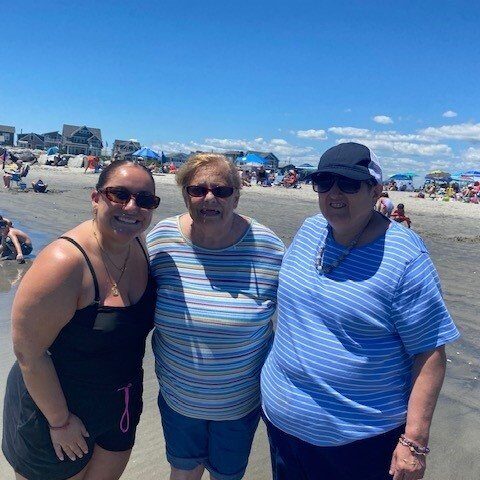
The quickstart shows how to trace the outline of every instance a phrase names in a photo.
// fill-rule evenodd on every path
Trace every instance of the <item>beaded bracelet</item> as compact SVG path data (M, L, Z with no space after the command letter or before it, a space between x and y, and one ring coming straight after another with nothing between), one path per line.
M60 430L64 429L68 427L70 423L70 416L71 414L69 413L66 421L63 425L59 426L52 426L49 424L48 426L50 430Z
M421 455L425 456L430 453L430 450L428 446L423 447L418 444L415 442L409 439L403 434L402 434L399 439L399 443L405 446L409 447L410 451L418 455Z

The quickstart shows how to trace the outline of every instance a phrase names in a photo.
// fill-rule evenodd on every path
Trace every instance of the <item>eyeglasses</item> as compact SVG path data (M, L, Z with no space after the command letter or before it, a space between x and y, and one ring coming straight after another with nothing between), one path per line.
M0 228L5 228L7 227L7 223L3 221L0 221Z
M187 194L192 197L205 197L210 191L215 197L222 198L228 198L233 194L236 189L230 186L218 186L211 188L204 186L195 185L191 185L185 187Z
M354 194L358 192L361 188L362 183L365 180L357 180L342 176L330 173L320 173L313 178L312 181L313 190L318 193L325 193L329 191L333 186L336 181L338 187L343 193L350 194ZM368 180L367 183L371 184Z
M151 210L157 208L160 203L160 198L148 192L131 193L126 187L107 187L98 191L104 194L110 201L124 205L128 204L133 197L134 197L136 205L140 208Z

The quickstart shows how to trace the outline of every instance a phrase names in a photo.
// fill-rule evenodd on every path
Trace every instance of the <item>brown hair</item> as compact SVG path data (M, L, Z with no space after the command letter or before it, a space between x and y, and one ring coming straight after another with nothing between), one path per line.
M111 176L116 170L125 166L129 166L133 167L140 168L148 174L152 181L154 192L155 190L155 182L151 171L142 165L134 163L128 160L119 160L111 163L106 167L101 172L96 185L96 190L101 190L108 181Z
M210 153L198 153L189 157L186 163L180 167L176 174L176 182L178 186L182 188L187 186L200 168L214 165L217 166L223 166L227 169L228 175L228 180L231 186L239 190L241 189L241 181L236 166L222 154Z

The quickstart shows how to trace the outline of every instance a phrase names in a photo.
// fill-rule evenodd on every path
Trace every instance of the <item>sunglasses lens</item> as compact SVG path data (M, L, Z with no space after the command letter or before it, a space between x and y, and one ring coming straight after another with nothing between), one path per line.
M107 187L105 190L105 194L110 201L117 203L126 204L130 201L131 195L129 191L123 188Z
M230 197L233 193L234 192L234 188L229 186L218 186L211 189L212 192L215 197L224 198Z
M192 185L186 187L186 190L189 196L194 197L200 197L205 196L208 192L208 188L202 186Z
M338 186L341 191L347 194L352 194L356 193L360 190L362 181L358 180L351 179L344 177L339 177L337 181Z
M152 209L153 209L157 208L160 202L160 198L154 195L147 193L140 193L136 195L136 203L139 208Z
M313 183L314 187L314 190L317 192L324 193L330 190L332 187L335 181L335 176L330 174L321 174L317 176L316 176Z

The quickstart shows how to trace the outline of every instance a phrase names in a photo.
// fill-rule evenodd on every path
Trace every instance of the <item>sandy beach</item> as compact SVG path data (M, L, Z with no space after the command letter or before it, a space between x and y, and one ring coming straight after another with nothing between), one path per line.
M461 339L447 348L448 364L447 375L435 416L431 436L431 453L425 478L431 480L478 480L480 476L480 461L477 456L480 445L480 299L480 205L438 201L414 198L412 193L391 192L393 203L404 203L407 213L412 220L412 228L423 237L439 272L447 305L462 334ZM6 216L32 236L36 254L39 248L80 222L91 218L90 192L99 175L83 173L83 169L74 169L34 166L29 175L29 181L40 179L49 184L50 192L45 194L0 189L0 214ZM238 211L272 228L288 245L305 218L318 212L315 194L309 185L297 190L253 186L243 190ZM131 460L122 478L126 480L140 479L168 479L169 466L165 458L163 438L156 400L158 388L153 368L153 356L148 348L145 358L145 381L144 410ZM29 259L25 265L19 265L15 262L0 262L0 408L3 408L3 392L8 372L14 360L10 337L10 311L14 293L23 273L31 263ZM152 226L161 219L183 212L185 207L172 175L156 176L157 192L163 200L155 213ZM266 480L271 478L268 444L262 424L256 436L246 476L246 480ZM0 480L14 478L10 467L0 453Z

